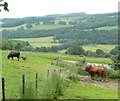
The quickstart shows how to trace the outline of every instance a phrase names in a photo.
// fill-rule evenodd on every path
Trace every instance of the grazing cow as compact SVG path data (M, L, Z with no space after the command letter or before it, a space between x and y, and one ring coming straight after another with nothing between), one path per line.
M28 58L25 56L20 57L24 60L26 60Z
M94 75L97 74L97 75L102 77L102 79L103 81L105 76L106 78L107 74L107 73L105 69L104 68L100 68L91 66L87 66L85 69L85 71L86 71L91 75L91 79L94 80Z
M8 59L11 57L13 61L13 57L17 57L18 58L18 62L20 57L20 52L17 52L13 51L15 52L10 52L8 56L7 55Z

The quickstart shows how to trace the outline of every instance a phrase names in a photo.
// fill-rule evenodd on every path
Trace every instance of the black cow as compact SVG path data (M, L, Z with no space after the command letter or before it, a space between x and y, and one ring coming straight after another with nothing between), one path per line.
M17 57L18 58L18 62L20 57L20 52L10 52L8 56L7 55L8 59L11 57L13 61L13 57Z

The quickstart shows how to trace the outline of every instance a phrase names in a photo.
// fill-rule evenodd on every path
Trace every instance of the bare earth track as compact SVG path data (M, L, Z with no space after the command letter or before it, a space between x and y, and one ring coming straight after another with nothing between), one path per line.
M107 79L107 81L101 81L101 78L95 78L95 80L91 80L90 77L91 76L82 76L84 75L80 76L81 80L81 83L90 84L92 85L101 87L106 88L113 90L118 90L118 80L116 79Z

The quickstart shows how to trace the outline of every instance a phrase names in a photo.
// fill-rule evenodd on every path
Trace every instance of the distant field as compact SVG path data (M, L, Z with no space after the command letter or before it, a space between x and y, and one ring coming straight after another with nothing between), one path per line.
M58 43L50 43L53 41L53 37L44 37L42 38L24 38L12 39L15 40L28 41L30 44L31 45L34 47L39 47L44 46L49 47L57 45L61 45Z
M0 28L0 30L5 30L3 29L8 30L16 30L21 27L25 27L23 28L26 29L25 25L26 27L26 24L25 24L18 26L14 27L2 28Z
M82 47L87 51L88 50L90 50L94 52L97 50L95 49L101 49L106 52L110 52L110 50L111 50L117 45L87 45Z
M22 38L12 39L15 40L27 41L34 47L39 47L43 46L50 47L56 45L61 45L58 43L51 43L53 40L53 35L52 37L48 37L38 38ZM82 46L84 50L85 48L86 52L88 50L90 50L94 52L97 50L95 49L101 49L106 52L108 53L109 52L117 45L84 45L86 46ZM63 53L67 50L62 50L59 52Z
M76 16L72 17L67 17L59 18L55 21L57 22L62 21L66 22L79 20L81 18L77 16L75 17Z
M98 49L102 49L104 51L108 53L109 52L117 45L86 45L81 47L83 47L84 50L85 48L85 51L90 50L94 52ZM67 50L62 50L58 52L63 53Z
M109 30L118 29L118 26L103 26L105 27L95 28L98 30Z
M1 20L0 18L0 24L4 24L5 23L1 21Z
M34 30L41 30L54 29L64 27L70 27L74 25L61 25L57 24L49 25L43 25L43 24L36 26L34 23L32 28L29 28L29 29ZM27 29L26 26L26 24L25 24L18 26L14 27L4 28L0 28L0 30L5 30L3 29L10 30L15 30L21 27L24 27L24 29Z
M33 26L34 27L29 29L36 30L41 30L54 29L64 27L70 27L74 25L61 25L55 24L53 25L41 25L37 26L33 25Z

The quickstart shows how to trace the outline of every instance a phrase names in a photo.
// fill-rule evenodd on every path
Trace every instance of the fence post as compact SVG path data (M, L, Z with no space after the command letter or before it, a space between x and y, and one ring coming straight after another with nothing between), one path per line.
M23 75L22 78L22 94L24 94L25 90L25 75Z
M47 72L47 78L49 75L49 68Z
M2 78L2 101L5 101L5 78Z
M38 84L38 73L36 73L36 90L37 92Z

